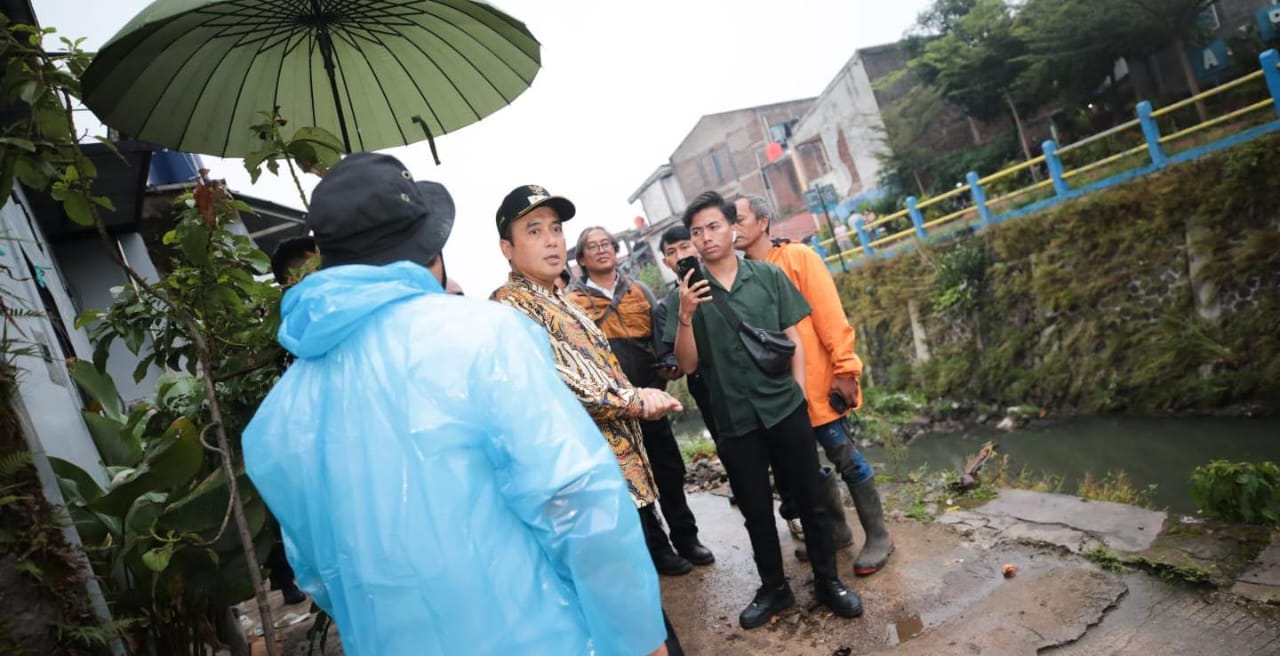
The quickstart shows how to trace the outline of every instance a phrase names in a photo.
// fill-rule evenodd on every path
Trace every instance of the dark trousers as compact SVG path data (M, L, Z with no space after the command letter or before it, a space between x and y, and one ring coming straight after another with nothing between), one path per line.
M638 510L641 525L644 530L644 536L651 551L654 547L654 540L650 528L656 520L656 513L653 503ZM663 617L667 635L665 641L669 654L683 656L683 652L673 626L663 608Z
M836 576L836 564L829 519L822 505L817 448L812 428L809 424L806 405L802 403L797 410L772 428L762 428L738 437L722 437L717 444L718 453L726 471L749 535L758 572L764 587L776 587L785 583L782 555L774 515L770 468L791 492L791 500L798 512L805 534L811 564L816 580L828 579Z
M279 525L273 519L271 523L275 537L272 547L264 563L269 571L270 588L274 589L285 590L294 583L294 573L287 559Z
M711 413L710 394L705 381L700 374L695 372L686 376L686 383L690 394L693 398L705 425L712 438L713 442L718 442L718 432Z
M663 517L666 521L671 543L678 549L687 547L696 541L698 532L694 516L688 505L684 489L686 468L669 420L664 418L658 421L640 423L645 451L649 459L659 494L659 503Z

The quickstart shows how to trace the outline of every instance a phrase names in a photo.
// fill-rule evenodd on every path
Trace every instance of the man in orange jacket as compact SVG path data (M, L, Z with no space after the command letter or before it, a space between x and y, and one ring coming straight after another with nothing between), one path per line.
M884 514L871 467L857 450L846 428L844 415L862 405L860 378L863 364L854 351L855 334L846 317L833 279L824 262L813 250L803 245L772 241L768 233L774 212L763 198L748 196L736 200L738 238L735 246L749 258L768 262L782 269L812 308L811 315L797 324L805 355L805 392L808 400L809 418L817 439L849 488L866 540L855 561L855 575L871 575L883 567L894 547L884 524ZM833 510L837 521L844 516L842 506ZM836 409L833 401L846 407Z

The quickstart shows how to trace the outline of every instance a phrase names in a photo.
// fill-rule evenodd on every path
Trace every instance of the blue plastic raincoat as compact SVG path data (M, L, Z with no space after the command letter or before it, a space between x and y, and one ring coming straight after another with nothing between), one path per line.
M428 270L406 261L386 266L342 266L313 273L285 295L279 341L298 358L268 396L243 435L247 472L281 525L287 553L299 583L336 620L346 653L366 656L492 654L567 656L580 654L641 655L658 648L665 637L656 574L644 544L637 515L613 453L580 404L557 377L543 330L511 309L487 301L446 295Z

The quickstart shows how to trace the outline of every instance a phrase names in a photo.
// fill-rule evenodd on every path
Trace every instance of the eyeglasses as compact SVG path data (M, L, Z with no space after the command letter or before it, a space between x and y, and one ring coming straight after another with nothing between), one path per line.
M613 242L609 240L601 240L601 241L586 243L583 247L584 251L588 253L594 253L603 249L613 249Z

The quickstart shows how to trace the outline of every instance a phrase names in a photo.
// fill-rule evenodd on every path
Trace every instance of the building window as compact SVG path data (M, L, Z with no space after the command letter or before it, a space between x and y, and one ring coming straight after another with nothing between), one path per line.
M706 172L701 160L700 159L696 162L698 171L703 187L707 187L711 185L707 177Z
M725 180L723 170L716 152L713 149L710 153L710 159L715 175L717 184L722 184Z

